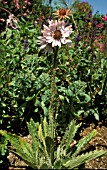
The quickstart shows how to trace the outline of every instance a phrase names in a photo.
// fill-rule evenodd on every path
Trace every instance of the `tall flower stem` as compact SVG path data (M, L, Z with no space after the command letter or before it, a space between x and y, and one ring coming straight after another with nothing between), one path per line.
M58 46L54 47L54 57L53 66L53 70L57 69L56 68L57 60L58 50Z
M56 127L55 117L57 108L56 110L57 106L56 105L56 92L57 94L56 87L55 77L56 75L56 64L58 52L58 46L54 48L54 57L52 70L51 75L51 96L50 103L49 118L49 122L52 136L51 136L54 141L55 137L55 128L56 130L55 126ZM54 159L54 149L53 147L53 151L51 155L51 160L53 163Z

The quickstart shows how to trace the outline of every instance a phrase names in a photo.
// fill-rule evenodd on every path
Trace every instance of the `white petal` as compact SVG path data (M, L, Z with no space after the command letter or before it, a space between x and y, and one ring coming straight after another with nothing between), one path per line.
M66 45L67 43L68 47L71 47L71 42L73 41L69 40L66 40Z
M48 44L43 44L45 45L40 46L40 49L42 49L46 47L47 45Z
M52 47L56 46L56 40L54 38L52 42Z
M66 43L71 43L72 41L70 39L66 39Z
M48 20L49 24L50 25L54 23L54 21L52 20Z
M71 33L67 32L63 34L63 37L69 37L71 35L69 34Z
M53 38L51 36L48 40L47 38L46 40L48 43L52 43L53 42Z
M38 39L42 39L44 37L40 36L39 35Z
M52 43L52 47L57 46L61 47L61 42L57 40L54 39Z
M66 43L65 38L61 38L61 43L64 44Z
M49 27L45 25L43 25L44 29L45 30L49 30Z
M48 40L49 39L53 39L53 37L51 36L47 36L44 38Z
M60 48L61 46L61 41L57 41L56 45L57 44Z

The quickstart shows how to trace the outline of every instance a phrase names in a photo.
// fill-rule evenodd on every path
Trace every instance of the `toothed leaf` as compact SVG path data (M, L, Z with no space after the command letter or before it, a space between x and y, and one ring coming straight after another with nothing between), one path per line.
M70 169L75 168L80 166L80 165L84 163L89 162L89 161L104 155L107 154L107 151L99 150L100 151L97 150L93 151L92 151L88 153L84 154L81 155L73 159L68 158L70 159L67 161L65 161L65 164L63 159L62 163L63 161L63 166L65 166L67 168L72 168Z
M78 144L76 144L77 149L76 150L72 156L73 157L75 157L85 146L89 143L92 138L96 136L96 130L93 130L93 131L79 141Z

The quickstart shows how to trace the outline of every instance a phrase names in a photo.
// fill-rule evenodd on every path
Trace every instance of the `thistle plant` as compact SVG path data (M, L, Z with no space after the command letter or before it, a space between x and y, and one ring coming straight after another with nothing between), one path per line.
M72 32L72 26L66 26L66 25L65 21L59 20L50 20L48 21L49 25L48 26L44 25L43 26L44 29L41 31L43 35L44 36L39 37L39 44L41 45L40 49L46 48L45 49L47 52L52 51L53 51L54 57L51 76L51 97L50 101L49 116L49 128L51 132L52 137L53 141L55 137L56 137L55 132L56 127L55 126L56 122L55 121L57 109L56 98L56 85L55 80L56 68L58 53L58 48L61 47L62 44L68 44L66 45L71 46L71 40L67 38L69 37L69 36ZM54 156L52 154L52 160L54 160Z
M41 117L41 121L39 125L39 123L35 123L32 118L30 121L27 125L28 125L29 134L31 135L31 145L24 140L21 136L18 136L14 134L8 133L6 131L0 130L0 134L4 136L11 144L12 146L7 148L11 151L16 154L22 158L28 165L34 169L68 169L79 168L81 164L85 164L84 163L103 155L107 154L107 152L102 150L98 151L97 150L89 152L90 153L80 154L82 150L96 134L95 130L93 131L85 137L78 142L76 142L76 144L73 149L72 144L73 141L74 143L74 138L79 129L81 125L81 124L76 125L76 121L72 120L69 124L64 134L58 142L58 139L56 125L57 121L56 116L57 108L57 104L56 97L57 91L55 79L56 73L56 68L58 57L58 49L61 48L61 45L68 45L68 47L71 47L71 39L69 39L70 34L73 32L72 29L72 25L66 26L66 22L61 18L61 20L50 20L48 21L48 25L43 25L42 36L38 37L38 42L40 46L40 49L44 49L46 53L52 52L53 54L53 64L51 70L51 94L49 112L49 117L47 122L46 118Z

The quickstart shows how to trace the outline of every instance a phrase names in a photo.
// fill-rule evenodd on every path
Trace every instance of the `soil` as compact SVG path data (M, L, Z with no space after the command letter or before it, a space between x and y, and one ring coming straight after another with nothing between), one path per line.
M86 128L84 128L84 130L79 134L83 137L85 136L94 129L98 130L97 131L97 134L89 143L87 147L87 150L90 151L94 149L101 150L107 150L107 127L102 124L102 122L101 122L97 125L99 126L94 127L96 126L94 124L90 124L90 126ZM105 155L105 156L97 158L85 164L85 169L107 169L107 155Z
M107 150L107 128L106 126L107 124L103 125L105 124L101 122L96 126L95 127L94 123L90 124L88 127L84 127L83 125L83 128L80 133L80 136L81 138L85 136L89 133L94 129L98 130L97 131L97 135L92 139L83 151L83 153L85 149L85 151L86 153L86 151L90 151L96 149ZM10 163L10 165L8 169L9 170L25 170L30 169L26 163L18 158L18 157L11 153L9 153L8 157L7 157ZM107 154L106 156L100 157L90 161L91 162L89 162L85 164L84 169L107 169ZM29 142L30 140L29 134L28 136L24 138Z

